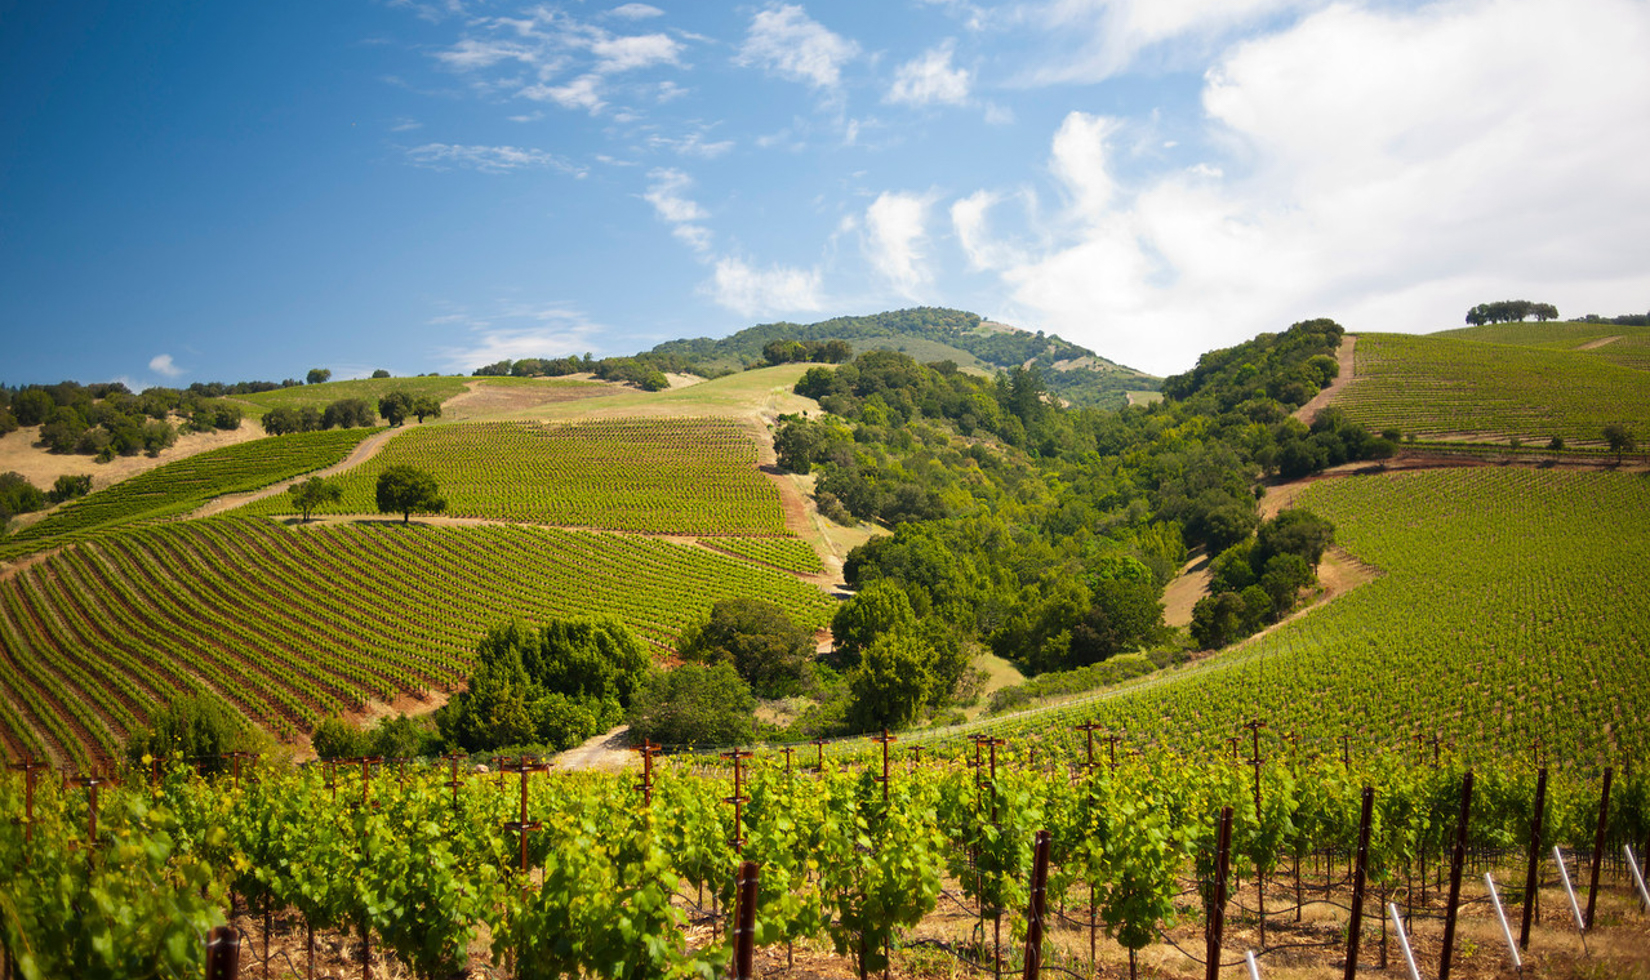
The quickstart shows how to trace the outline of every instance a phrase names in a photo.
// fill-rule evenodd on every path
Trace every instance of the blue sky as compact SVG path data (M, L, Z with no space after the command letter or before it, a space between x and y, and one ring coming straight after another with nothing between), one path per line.
M295 0L283 3L0 3L0 382L125 379L131 386L298 376L318 365L344 376L466 370L501 357L630 353L679 336L723 335L751 324L942 304L1063 336L1155 374L1186 370L1201 352L1312 316L1331 316L1353 330L1429 331L1457 325L1471 304L1508 297L1555 303L1565 315L1650 309L1650 60L1650 2L1638 0L1440 0L1430 3L1329 3L1316 0L901 0L747 4L450 0Z

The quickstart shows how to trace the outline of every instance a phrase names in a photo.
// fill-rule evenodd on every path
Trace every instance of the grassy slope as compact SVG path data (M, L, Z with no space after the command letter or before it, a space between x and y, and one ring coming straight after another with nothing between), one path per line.
M1361 334L1357 346L1356 381L1336 403L1354 420L1375 431L1391 427L1429 439L1462 438L1504 442L1511 438L1544 444L1555 435L1574 445L1602 445L1602 427L1615 422L1635 423L1650 417L1650 379L1641 371L1611 363L1593 352L1499 345L1435 336Z
M292 387L233 397L228 399L242 406L249 416L260 419L265 412L278 407L302 408L309 407L324 410L330 403L347 398L362 398L374 404L379 396L394 390L403 390L416 397L431 396L444 400L465 390L466 379L458 377L417 377L411 378L361 379Z
M757 449L740 426L728 420L649 420L645 419L547 425L530 422L499 422L413 427L391 440L374 458L338 477L343 500L317 509L316 514L376 514L376 477L391 465L410 465L433 475L448 504L449 515L653 533L764 535L785 533L778 490L756 469ZM249 512L266 515L294 513L290 498L277 496L250 506Z
M1298 503L1333 520L1347 549L1385 572L1380 578L1277 630L1186 670L1155 675L1101 700L1004 719L992 728L1003 733L1059 732L1089 716L1139 737L1191 750L1215 751L1247 718L1262 717L1274 731L1299 732L1303 745L1334 754L1343 732L1361 749L1402 746L1415 735L1443 734L1471 755L1528 758L1536 738L1554 760L1606 764L1644 755L1650 740L1640 721L1650 713L1650 690L1641 677L1650 649L1650 539L1641 516L1650 510L1650 481L1636 474L1470 469L1419 472L1324 481L1305 491Z

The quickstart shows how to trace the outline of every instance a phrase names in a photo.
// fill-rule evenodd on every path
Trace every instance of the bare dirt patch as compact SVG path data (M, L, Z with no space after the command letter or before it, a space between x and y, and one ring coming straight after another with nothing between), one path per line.
M145 455L119 456L107 463L99 463L91 456L75 454L52 454L39 444L39 427L22 428L0 437L0 472L18 472L42 490L49 490L59 476L91 474L94 491L171 462L214 449L262 438L266 435L258 424L248 421L235 430L204 433L180 433L175 444L155 457Z
M552 764L560 771L595 770L604 771L618 771L634 765L640 756L630 747L630 728L626 725L621 725L603 734L595 736L578 746L553 757Z
M1336 358L1339 370L1336 378L1313 398L1294 412L1293 417L1309 424L1319 411L1333 402L1345 388L1356 381L1354 369L1354 355L1357 335L1345 334L1336 352Z
M1209 558L1200 551L1192 556L1176 578L1165 587L1163 598L1165 624L1172 627L1186 627L1191 624L1194 604L1206 595L1211 578Z
M472 383L466 391L447 400L443 405L444 420L450 422L469 421L499 415L513 415L528 412L538 407L609 396L631 389L621 386L594 381L590 375L576 375L539 384L519 384L495 385L482 382ZM589 383L574 385L566 381L580 381Z
M1575 350L1594 350L1616 342L1622 340L1622 335L1601 338L1579 345Z

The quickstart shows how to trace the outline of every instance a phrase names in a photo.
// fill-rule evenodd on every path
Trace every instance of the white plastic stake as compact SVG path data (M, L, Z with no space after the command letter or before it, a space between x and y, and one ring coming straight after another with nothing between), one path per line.
M1486 872L1485 879L1487 889L1500 923L1515 969L1521 973L1522 966L1517 945L1514 939L1498 895L1496 886L1490 874Z
M1630 845L1624 845L1624 850L1628 865L1631 870L1641 900L1646 910L1650 910L1650 890L1647 890L1645 882L1640 870L1638 862L1634 855Z
M1559 846L1554 844L1553 852L1561 874L1561 879L1567 894L1572 910L1575 922L1585 950L1585 928L1582 914L1573 889L1567 867Z
M1255 956L1252 950L1246 950L1245 956L1249 973L1251 980L1261 980L1261 976Z
M1407 964L1411 980L1422 980L1420 976L1408 938L1402 923L1402 918L1396 903L1388 903L1389 915L1394 926Z

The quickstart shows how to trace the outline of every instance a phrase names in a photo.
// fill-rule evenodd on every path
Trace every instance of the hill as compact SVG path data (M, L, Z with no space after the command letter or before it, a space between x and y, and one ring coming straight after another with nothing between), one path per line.
M737 370L762 360L764 346L775 340L847 341L856 351L882 349L905 353L922 363L951 359L961 368L987 374L1016 367L1038 367L1049 390L1073 405L1123 406L1128 393L1158 391L1162 379L1114 363L1088 349L1040 331L1033 333L980 318L977 314L942 308L918 308L863 316L840 317L811 324L780 322L753 326L721 339L703 338L673 341L658 345L649 353L683 356L710 370Z
M1350 419L1375 431L1393 428L1422 439L1508 443L1514 439L1543 446L1556 436L1571 446L1603 446L1603 427L1614 424L1641 425L1650 418L1650 372L1629 365L1636 349L1629 343L1620 364L1603 354L1617 344L1583 350L1587 338L1599 339L1589 325L1503 324L1426 336L1368 333L1359 335L1356 351L1356 379L1336 403ZM1622 336L1628 344L1632 328L1614 327L1608 336Z

